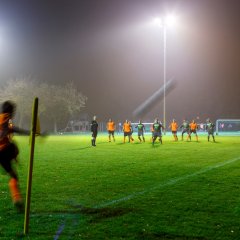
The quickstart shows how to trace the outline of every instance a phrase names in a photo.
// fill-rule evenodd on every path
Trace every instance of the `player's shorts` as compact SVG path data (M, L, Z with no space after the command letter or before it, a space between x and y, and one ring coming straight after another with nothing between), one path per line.
M138 137L143 136L144 136L144 132L142 131L138 131Z
M197 134L197 131L195 130L190 130L190 135L192 133Z
M18 147L13 143L11 143L4 149L0 151L0 163L6 172L8 172L8 173L12 171L11 161L15 159L16 159L17 156L19 152Z
M172 131L172 134L177 134L177 131Z
M129 136L133 135L132 134L132 132L124 132L124 137Z
M92 137L95 138L97 137L98 132L97 131L93 131L92 133Z
M114 131L110 131L109 129L108 134L110 135L114 135Z
M183 129L182 132L182 134L187 133L189 134L189 129Z
M214 135L214 131L208 131L208 135Z
M155 138L159 137L162 137L162 133L160 132L153 132L153 137L157 137Z

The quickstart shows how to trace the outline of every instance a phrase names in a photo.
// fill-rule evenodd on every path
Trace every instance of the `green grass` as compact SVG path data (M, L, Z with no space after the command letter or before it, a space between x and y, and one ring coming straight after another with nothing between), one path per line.
M207 142L205 136L200 136L200 142L173 142L171 136L163 137L164 145L157 144L153 148L149 140L142 145L137 142L122 144L122 136L117 138L116 143L108 143L107 135L98 136L96 148L90 147L90 136L51 136L44 142L38 137L36 144L33 178L30 226L28 237L22 237L24 216L17 214L12 205L8 189L8 176L1 171L0 178L0 239L129 239L212 239L217 240L240 239L240 231L239 227L240 217L240 137L217 137L217 143ZM25 195L29 153L28 137L16 137L20 150L20 163L18 169L22 191Z

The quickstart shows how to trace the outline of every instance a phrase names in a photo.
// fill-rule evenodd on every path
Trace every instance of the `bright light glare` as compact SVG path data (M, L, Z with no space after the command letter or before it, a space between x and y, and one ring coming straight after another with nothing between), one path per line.
M177 20L178 20L176 15L172 14L170 14L168 15L163 18L157 18L153 19L153 24L160 27L166 26L167 27L175 27L177 24Z
M164 20L165 24L170 27L176 26L177 24L177 19L176 15L171 14L171 15L166 16Z
M160 27L164 24L163 23L161 18L156 18L154 19L153 20L153 24L157 26L161 26Z

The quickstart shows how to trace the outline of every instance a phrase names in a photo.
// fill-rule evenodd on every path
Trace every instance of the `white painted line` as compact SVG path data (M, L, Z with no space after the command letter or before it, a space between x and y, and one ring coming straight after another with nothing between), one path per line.
M136 192L125 197L110 201L110 202L103 203L96 206L94 207L97 208L101 208L113 205L118 203L127 201L137 197L153 191L157 189L159 189L164 188L164 187L173 185L179 182L183 181L201 174L206 173L210 171L224 166L235 162L239 160L240 160L240 156L235 158L234 158L217 164L212 166L207 167L194 173L186 175L176 178L171 179L166 182L164 182L155 186L139 192Z

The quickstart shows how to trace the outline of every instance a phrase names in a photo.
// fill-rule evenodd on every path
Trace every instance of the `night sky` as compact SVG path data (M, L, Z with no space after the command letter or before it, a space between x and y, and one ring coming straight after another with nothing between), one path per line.
M173 1L131 0L60 0L4 1L0 0L0 84L12 78L30 76L41 81L56 84L62 84L68 81L73 81L81 92L89 98L85 111L91 115L96 114L101 122L111 117L116 120L131 119L133 110L163 85L163 38L162 29L151 24L152 18L172 13L178 15L179 23L177 29L169 29L167 33L167 78L175 77L176 87L168 94L166 99L167 119L175 118L180 121L184 118L192 119L198 116L203 122L208 116L214 120L218 118L240 118L240 2L236 0L177 0ZM162 119L163 108L161 102L150 110L143 120L150 121L157 116Z

